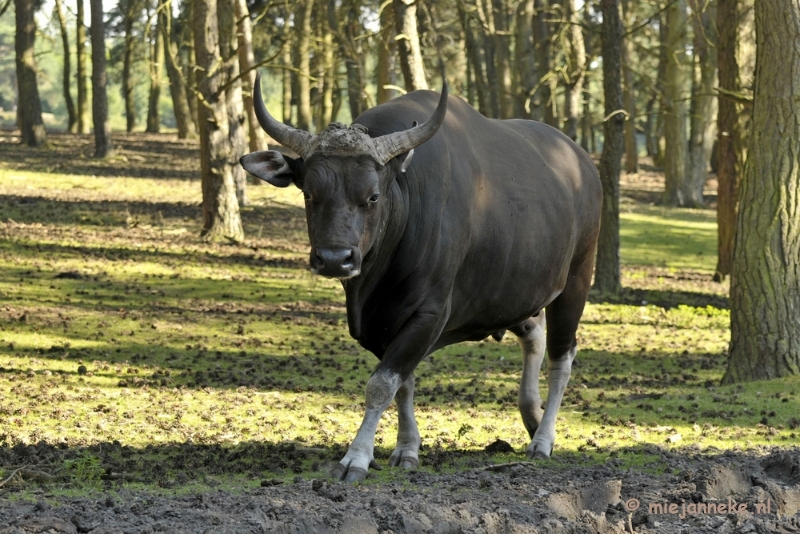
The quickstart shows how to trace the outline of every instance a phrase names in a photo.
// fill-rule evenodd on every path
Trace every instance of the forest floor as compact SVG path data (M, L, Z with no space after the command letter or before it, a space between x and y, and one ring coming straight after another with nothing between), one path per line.
M521 356L513 338L449 346L426 359L418 369L417 414L423 441L418 472L384 468L357 486L329 481L328 473L344 453L363 415L363 390L375 361L348 337L341 286L309 275L302 196L295 190L252 185L242 216L247 237L244 244L220 245L200 242L201 211L197 145L165 135L116 135L114 157L93 161L90 136L51 135L48 149L21 148L12 133L0 131L0 534L58 533L253 532L317 533L684 532L765 533L800 532L800 450L797 439L800 380L794 378L721 387L729 335L728 285L711 282L716 246L714 209L678 210L658 206L664 176L651 166L622 178L621 229L624 292L618 297L591 294L580 330L580 351L558 420L556 449L550 462L525 461L526 435L515 406ZM376 458L384 465L394 446L396 410L390 408L376 435ZM708 202L714 204L714 181L709 180Z

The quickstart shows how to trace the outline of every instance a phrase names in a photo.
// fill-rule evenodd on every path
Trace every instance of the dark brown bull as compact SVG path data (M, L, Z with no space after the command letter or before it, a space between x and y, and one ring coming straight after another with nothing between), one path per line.
M397 443L389 465L417 468L420 437L413 411L414 370L424 357L444 346L467 340L479 340L506 328L517 335L523 351L523 367L519 397L520 414L532 440L527 450L528 457L549 458L555 441L555 421L576 352L576 332L590 286L603 196L596 168L588 155L557 129L530 120L487 120L459 98L448 98L446 83L441 93L416 91L364 112L350 127L335 123L316 136L287 126L270 117L257 90L254 101L260 124L275 139L301 156L295 160L272 150L245 155L240 161L247 171L277 187L296 186L304 193L311 249L310 266L314 273L341 279L346 295L348 326L353 337L381 360L366 387L366 414L356 436L333 476L349 481L363 480L373 462L374 437L379 418L394 398L397 402L399 421ZM539 391L539 375L546 348L548 352L548 397L543 408Z

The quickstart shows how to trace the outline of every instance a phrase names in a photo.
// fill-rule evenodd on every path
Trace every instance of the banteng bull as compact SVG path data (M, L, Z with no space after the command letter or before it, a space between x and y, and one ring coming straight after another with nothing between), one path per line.
M480 340L506 329L517 335L524 355L518 409L532 439L526 453L531 458L550 458L554 443L556 417L576 353L576 332L590 287L602 202L601 186L595 166L586 153L557 129L530 120L495 120L485 118L459 98L448 98L446 82L441 93L416 91L366 111L349 127L335 123L316 135L284 125L269 115L257 89L254 104L259 123L268 134L300 155L296 160L273 150L245 155L240 162L249 173L277 187L297 186L304 194L310 246L310 269L316 274L340 279L345 291L348 324L351 336L381 360L366 387L366 415L348 451L334 471L334 477L348 481L364 480L369 467L376 467L373 454L376 428L383 411L396 399L399 419L397 442L389 465L417 468L420 436L413 411L414 371L423 358L442 347L466 340ZM539 376L546 346L548 353L548 396L543 408L539 390Z

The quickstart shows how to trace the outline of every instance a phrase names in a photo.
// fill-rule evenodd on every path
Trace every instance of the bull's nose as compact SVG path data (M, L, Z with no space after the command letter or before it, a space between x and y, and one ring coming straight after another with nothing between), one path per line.
M325 276L342 277L352 276L356 266L354 254L352 248L342 247L316 247L312 253L312 269L317 273Z

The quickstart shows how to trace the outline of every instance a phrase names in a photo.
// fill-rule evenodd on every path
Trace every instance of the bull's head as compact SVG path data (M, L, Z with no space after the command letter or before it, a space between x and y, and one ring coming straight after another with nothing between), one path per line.
M241 165L251 174L277 187L297 186L304 193L309 236L311 245L310 268L316 274L343 279L360 275L363 259L376 241L385 208L386 193L399 170L405 170L414 149L432 137L443 122L447 104L447 85L445 81L439 103L432 117L420 126L375 138L369 136L366 128L355 123L351 128L336 122L316 135L286 125L273 118L264 105L260 90L260 76L256 76L254 107L260 125L271 137L300 156L296 160L274 150L255 152L240 158ZM392 160L407 153L406 158L391 165Z

